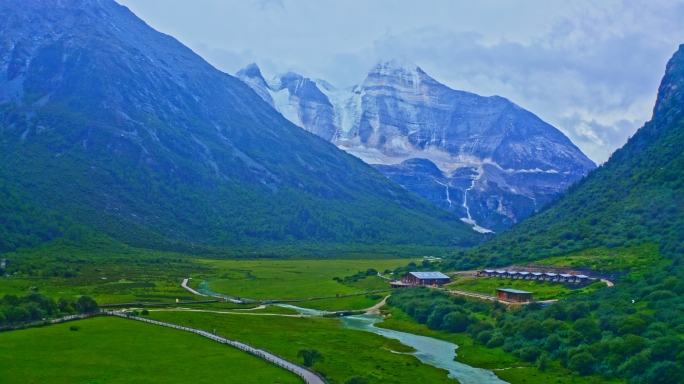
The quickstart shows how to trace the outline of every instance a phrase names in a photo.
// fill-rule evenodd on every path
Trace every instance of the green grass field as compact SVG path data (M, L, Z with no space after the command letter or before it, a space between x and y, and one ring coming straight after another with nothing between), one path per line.
M560 366L558 362L554 362L545 372L540 372L532 365L511 354L505 352L500 348L487 348L483 345L476 342L465 333L454 333L443 331L436 331L428 329L426 325L420 324L399 309L383 307L383 312L391 315L382 322L374 324L379 327L431 337L455 343L459 346L455 360L471 366L492 370L501 379L513 384L523 383L530 384L545 384L549 383L570 384L625 383L625 381L617 379L607 380L597 376L572 377L570 371Z
M322 299L292 303L299 307L330 311L351 310L360 310L370 308L382 300L382 298L376 299L369 298L365 295L359 295L355 296L352 296L336 298ZM390 292L384 293L377 293L383 297L389 294Z
M371 276L348 284L334 281L334 277L342 278L353 275L358 272L373 268L379 271L405 266L410 260L406 259L397 259L393 260L254 260L244 261L236 260L214 261L204 261L218 271L221 277L210 282L211 289L217 292L235 296L261 300L290 299L304 299L313 297L334 295L338 294L342 295L389 288L388 281L375 276Z
M313 369L322 372L329 378L340 384L355 376L366 377L371 383L455 383L447 375L446 371L421 363L418 359L410 355L398 354L391 351L410 352L410 347L372 333L343 328L339 320L327 318L307 318L272 316L245 316L190 312L151 312L149 318L181 324L203 329L216 329L219 335L244 342L280 355L290 360L301 363L301 359L297 358L297 352L304 348L314 348L320 351L325 358L324 362L314 364Z
M456 275L453 282L445 286L449 289L459 290L490 295L495 297L497 288L510 288L528 291L534 293L533 298L537 300L542 300L557 299L572 294L580 293L595 289L606 284L599 282L595 283L587 287L579 289L573 289L572 285L568 284L526 280L519 280L495 278L479 277L468 275Z
M111 281L87 281L73 279L57 278L46 280L37 280L13 278L0 278L0 296L7 294L22 296L29 292L31 287L37 287L39 292L47 296L56 298L61 297L79 297L83 295L88 295L94 298L98 303L103 304L133 302L143 302L154 303L173 302L177 299L182 301L191 300L200 300L201 298L180 287L180 282L175 280L138 278L134 280L126 279Z
M303 383L301 379L292 373L238 350L190 333L130 320L108 317L101 317L57 325L0 333L0 381L7 383L101 383L109 382L144 383L217 383L221 382L258 383ZM70 326L79 326L79 331L69 331Z
M659 251L658 245L653 243L646 243L641 245L629 247L618 247L610 248L604 247L588 249L578 252L569 254L564 256L552 257L535 261L533 265L542 267L547 266L568 267L572 268L587 267L598 272L612 272L629 270L634 271L642 270L662 263L663 259Z
M204 280L212 281L211 288L218 292L238 296L259 299L305 299L316 296L344 295L389 288L387 281L374 276L343 283L332 281L333 276L343 278L371 268L381 271L406 265L411 259L357 260L278 260L264 259L243 261L198 259L172 253L154 252L149 254L125 253L106 255L82 255L82 250L60 245L49 250L55 254L44 254L37 250L30 254L11 254L10 264L18 268L18 274L0 278L0 296L7 294L22 296L34 290L53 298L65 297L77 298L83 295L91 296L100 304L135 302L152 303L167 303L203 299L180 287L183 278L190 277L189 286L196 288ZM55 270L69 270L74 273L71 277L49 275ZM349 309L343 306L331 306L330 310Z

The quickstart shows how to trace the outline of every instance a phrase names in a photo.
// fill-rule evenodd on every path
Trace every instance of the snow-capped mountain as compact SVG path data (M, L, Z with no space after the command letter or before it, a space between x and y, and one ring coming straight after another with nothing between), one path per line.
M378 63L360 84L346 89L338 89L323 80L312 80L290 72L266 82L256 64L251 64L236 75L293 123L332 142L342 149L362 159L413 192L446 209L459 213L463 219L482 232L502 230L528 216L545 203L559 196L570 184L596 166L564 134L532 113L499 96L484 97L471 93L452 89L436 81L415 65L404 61L391 60Z

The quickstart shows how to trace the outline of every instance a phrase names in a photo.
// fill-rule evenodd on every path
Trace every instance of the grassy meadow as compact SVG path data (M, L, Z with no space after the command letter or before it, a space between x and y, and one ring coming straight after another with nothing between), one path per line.
M100 317L44 327L0 333L0 361L2 365L2 381L8 383L96 383L112 382L143 383L231 382L250 383L303 383L302 379L294 374L246 353L194 334L140 322L110 317ZM79 331L70 331L71 326L79 327Z
M626 271L634 271L643 270L663 263L663 259L659 251L657 243L645 243L640 245L636 245L629 247L615 247L611 248L603 247L587 249L562 256L551 257L535 261L533 265L543 267L548 266L578 268L589 268L590 270L604 273Z
M53 298L65 297L77 298L83 295L91 296L100 304L139 302L152 304L203 299L180 287L183 278L190 278L189 287L197 288L202 281L210 281L211 288L218 292L236 296L265 300L272 299L307 299L312 297L356 294L389 288L387 281L374 276L343 282L334 281L333 277L344 278L373 267L380 272L406 265L411 259L356 260L347 258L336 260L291 259L209 260L176 253L142 250L121 245L114 246L108 243L101 246L77 247L64 244L58 244L4 255L8 260L8 272L11 277L0 276L0 297L8 294L22 296L34 291ZM328 300L317 303L307 302L304 306L327 310L360 309L371 306L378 301L362 297L342 298L338 301Z
M390 289L387 281L375 276L360 279L356 282L342 283L333 280L334 277L343 278L371 268L382 272L386 269L393 269L408 264L411 259L371 260L262 260L205 260L204 263L212 268L219 277L209 282L210 288L217 292L234 296L260 300L293 299L305 299L313 297L355 294L375 290ZM192 280L199 280L200 276Z
M568 295L591 291L601 286L605 286L606 283L596 282L586 287L582 288L573 287L573 284L558 283L543 281L519 280L496 278L478 277L470 275L456 275L452 278L455 281L445 286L449 289L459 290L490 295L495 297L497 288L510 288L528 291L534 293L534 299L539 300L544 300L557 299Z
M336 298L322 299L293 303L300 307L321 310L335 311L346 310L360 310L369 308L380 302L386 295L390 294L390 292L385 292L374 295L363 295L351 296Z
M149 318L210 330L216 329L218 335L244 342L282 356L292 361L303 362L296 356L299 350L305 348L316 348L324 357L326 361L317 363L312 368L338 383L343 383L353 377L364 377L372 383L454 383L454 379L448 379L446 371L422 363L413 356L394 352L411 352L411 348L396 341L368 332L342 328L339 320L332 318L301 318L297 317L230 315L198 312L150 312Z

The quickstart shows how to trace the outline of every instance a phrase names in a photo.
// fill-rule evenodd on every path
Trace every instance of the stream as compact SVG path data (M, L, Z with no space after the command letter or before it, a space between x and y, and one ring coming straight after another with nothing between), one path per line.
M500 379L489 370L472 367L454 360L458 345L448 342L425 336L376 327L375 323L382 322L382 317L378 315L355 315L351 316L338 317L343 323L343 327L358 330L375 333L384 337L397 340L406 345L413 347L417 352L408 353L413 355L423 363L449 371L448 377L458 380L462 384L508 384ZM270 304L295 310L304 316L313 316L327 314L330 312L304 308L288 304ZM231 296L219 294L210 289L206 281L199 285L198 291L204 294L234 298Z
M343 323L343 327L358 330L375 333L384 337L398 340L403 344L413 347L417 351L409 354L413 355L423 363L450 371L448 377L456 379L462 384L503 384L507 382L501 380L489 370L472 367L454 360L458 345L448 342L429 337L377 327L375 323L382 322L382 316L376 315L356 315L350 316L338 317ZM293 309L304 315L321 315L329 312L299 307L287 304L273 304L279 306Z

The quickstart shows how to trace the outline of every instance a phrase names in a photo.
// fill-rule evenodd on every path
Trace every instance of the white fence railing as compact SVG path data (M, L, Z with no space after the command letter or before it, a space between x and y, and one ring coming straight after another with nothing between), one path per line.
M227 339L202 330L154 320L126 314L116 311L102 311L101 313L105 315L110 315L140 321L194 333L208 338L221 343L226 344L260 358L294 373L301 377L308 384L324 384L327 382L315 373L307 369L268 352L261 350L240 342ZM75 317L88 317L84 315L74 315Z

